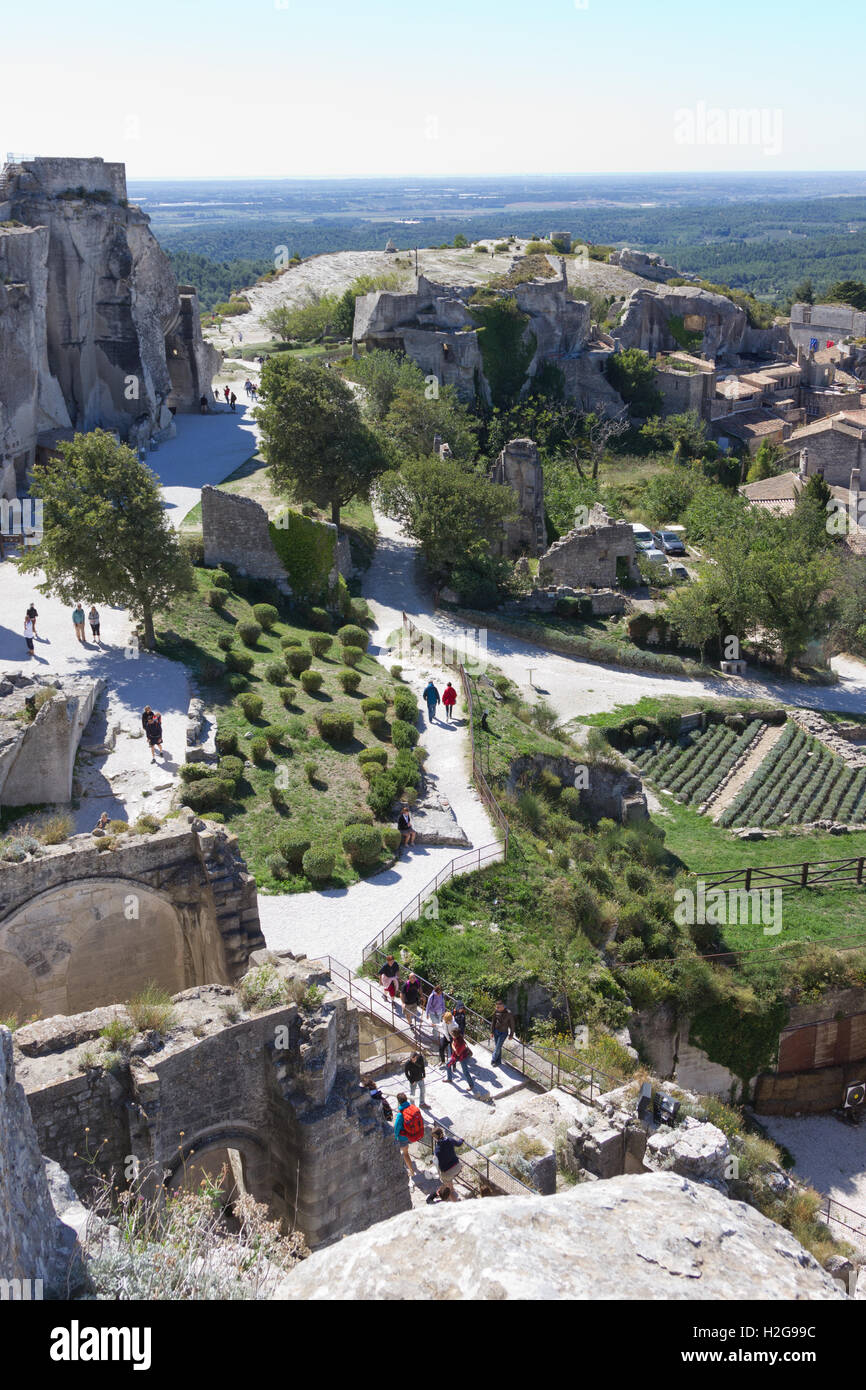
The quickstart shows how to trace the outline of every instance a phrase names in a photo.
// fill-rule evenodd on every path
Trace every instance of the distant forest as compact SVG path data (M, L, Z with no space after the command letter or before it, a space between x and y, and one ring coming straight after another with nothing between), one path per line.
M866 197L770 200L700 207L584 208L577 214L542 210L430 218L408 227L392 221L333 217L301 222L288 220L273 211L253 219L208 213L186 226L155 214L152 228L172 257L178 278L198 286L204 307L209 308L272 268L277 246L304 257L341 250L382 249L390 236L399 248L450 244L459 232L471 240L510 232L524 236L545 236L554 226L571 232L576 239L662 253L673 265L712 281L743 289L783 305L800 282L811 277L817 297L830 284L845 279L866 280Z

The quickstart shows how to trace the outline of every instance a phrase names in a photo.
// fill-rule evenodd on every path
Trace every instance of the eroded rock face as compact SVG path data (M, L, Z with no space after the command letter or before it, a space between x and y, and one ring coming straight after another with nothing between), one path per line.
M786 330L780 328L756 329L749 326L745 311L725 296L686 286L666 286L655 289L638 289L631 294L625 304L619 325L613 332L624 349L635 348L654 354L661 350L673 350L681 345L671 331L671 321L681 320L680 329L702 335L701 350L707 358L734 363L741 354L773 355L791 348Z
M293 1271L279 1292L291 1300L340 1299L488 1300L521 1299L831 1300L846 1297L841 1286L783 1229L743 1203L733 1202L712 1189L670 1174L645 1174L580 1185L557 1196L481 1200L416 1209L393 1218L316 1255ZM407 1259L412 1250L424 1251L421 1259Z
M169 404L181 410L197 408L200 393L207 392L219 358L202 340L194 292L187 287L180 291L168 259L150 230L148 216L127 202L124 166L97 159L40 159L6 166L0 175L0 221L13 224L0 226L0 364L4 388L0 414L0 466L5 465L7 495L14 495L8 475L10 461L32 463L39 434L60 430L115 429L134 444L173 430Z

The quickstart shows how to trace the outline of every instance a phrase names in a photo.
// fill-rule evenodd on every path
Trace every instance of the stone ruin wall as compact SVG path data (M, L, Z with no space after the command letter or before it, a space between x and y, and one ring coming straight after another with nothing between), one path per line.
M66 677L52 680L15 673L2 673L0 677L0 807L27 806L69 802L71 798L75 758L81 738L105 685L102 679ZM58 692L43 703L31 724L14 717L26 703L41 691L52 687Z
M557 541L539 558L539 582L563 584L578 588L588 586L609 588L617 585L617 559L626 559L630 579L640 583L634 535L629 522L612 520L602 507L598 504L591 509L588 525L574 529Z
M151 835L119 835L114 848L99 850L100 842L85 834L17 863L0 861L0 1016L15 1015L20 1019L76 1012L126 1000L152 980L171 992L210 982L230 983L245 973L250 953L264 944L259 921L255 883L238 854L236 838L187 814Z
M515 759L510 766L506 784L508 794L513 794L527 773L537 776L543 769L559 777L563 787L576 785L579 770L584 769L587 775L588 786L579 786L581 806L595 819L608 818L621 823L627 823L648 818L647 800L641 779L627 769L602 760L582 765L572 759L541 754L532 754Z
M186 1184L195 1188L204 1174L216 1179L228 1153L234 1156L234 1175L251 1194L304 1233L312 1249L410 1208L404 1167L380 1111L359 1084L358 1014L354 1006L328 987L328 973L315 963L295 963L289 953L254 955L253 964L270 962L279 978L326 987L320 1006L311 1012L287 1003L257 1014L246 1014L233 990L216 984L189 990L174 997L176 1019L164 1040L135 1053L113 1071L83 1064L108 1016L124 1017L124 1010L102 1010L72 1018L56 1018L19 1029L14 1036L17 1075L27 1095L41 1151L64 1167L81 1196L92 1183L94 1166L87 1156L99 1151L95 1167L126 1185L133 1170L147 1186Z
M201 492L204 562L206 566L231 565L241 574L257 579L274 582L283 593L290 595L292 591L288 576L270 537L268 514L260 504L251 499L208 485ZM329 590L335 586L339 576L350 577L354 572L348 535L339 531L331 522L310 520L310 524L322 527L333 533L335 540L334 565L328 578Z

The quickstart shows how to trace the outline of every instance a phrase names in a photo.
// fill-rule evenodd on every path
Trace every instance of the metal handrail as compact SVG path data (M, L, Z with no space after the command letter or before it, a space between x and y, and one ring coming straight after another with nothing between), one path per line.
M392 937L398 934L406 922L413 920L419 916L423 905L443 884L459 874L480 869L483 864L497 862L505 857L505 847L497 841L457 855L419 890L409 902L380 931L373 939L364 946L362 953L362 961L366 961L374 952L383 948Z

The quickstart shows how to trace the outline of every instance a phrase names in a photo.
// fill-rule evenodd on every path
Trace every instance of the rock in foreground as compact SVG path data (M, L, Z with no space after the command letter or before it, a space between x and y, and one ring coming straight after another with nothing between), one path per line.
M317 1254L293 1271L277 1295L291 1299L368 1300L378 1299L447 1300L571 1299L740 1300L830 1300L844 1297L840 1287L788 1232L743 1203L733 1202L709 1188L670 1174L646 1174L577 1185L571 1192L545 1198L497 1198L413 1210L379 1224Z

